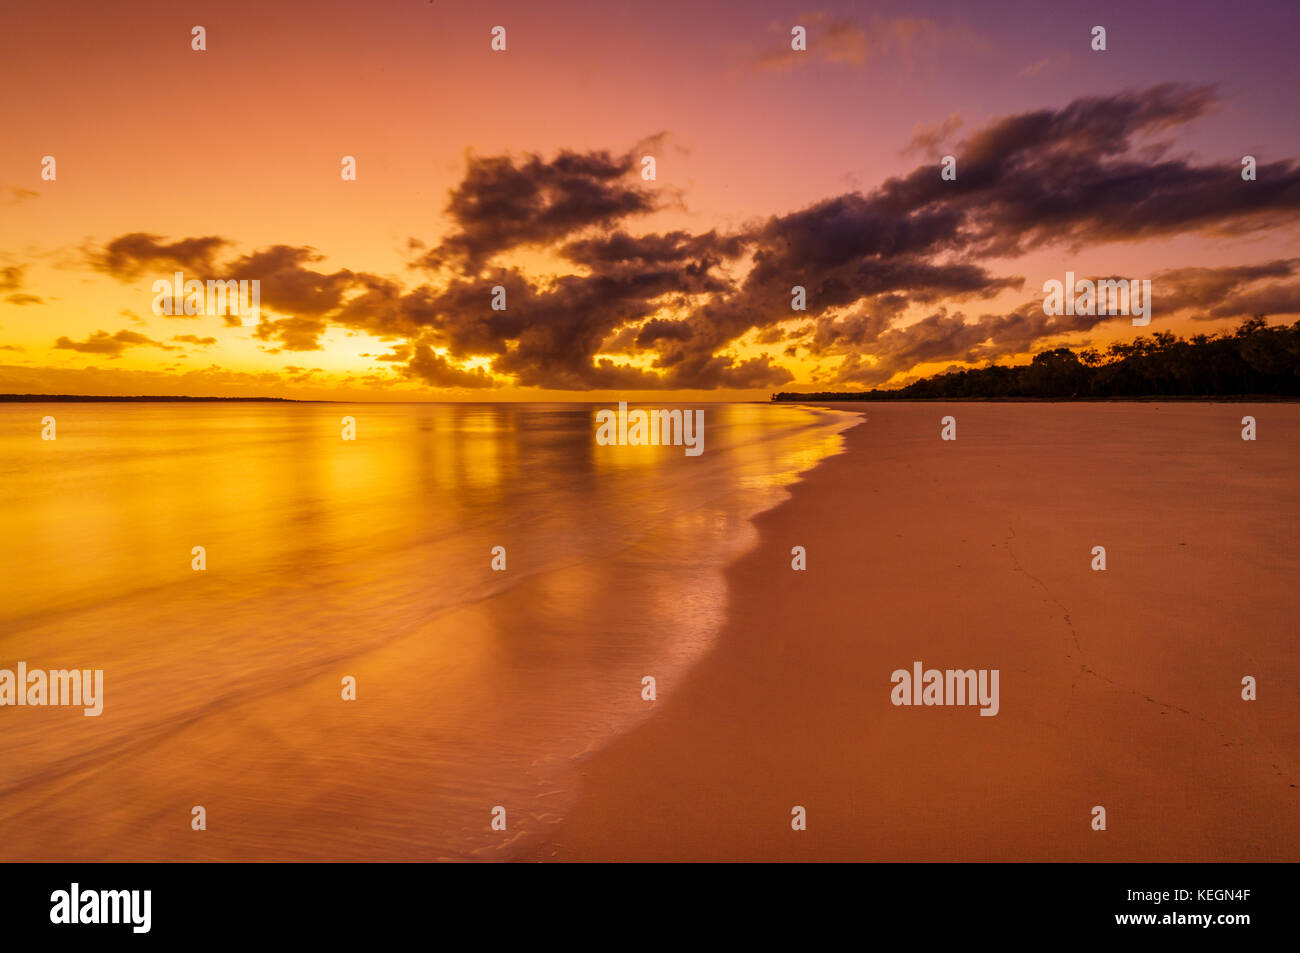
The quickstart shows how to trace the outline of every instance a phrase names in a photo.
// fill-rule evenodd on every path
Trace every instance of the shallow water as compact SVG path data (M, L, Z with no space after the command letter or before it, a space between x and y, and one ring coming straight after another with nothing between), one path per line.
M573 762L649 713L641 678L652 674L662 691L707 649L726 609L721 567L752 538L748 518L780 500L785 485L842 445L837 434L859 418L846 412L755 404L705 404L704 453L690 458L681 447L597 446L593 404L20 404L0 406L0 580L0 667L104 669L104 714L88 719L79 708L0 708L0 857L7 859L421 859L498 856L559 815L574 789ZM57 441L40 440L40 420L56 417ZM343 676L357 678L357 701L339 697ZM356 418L357 441L340 439L343 416ZM491 810L506 808L507 831L490 830ZM195 805L207 811L207 831L190 828ZM495 546L505 547L506 571L490 568ZM191 569L195 546L206 548L206 570Z

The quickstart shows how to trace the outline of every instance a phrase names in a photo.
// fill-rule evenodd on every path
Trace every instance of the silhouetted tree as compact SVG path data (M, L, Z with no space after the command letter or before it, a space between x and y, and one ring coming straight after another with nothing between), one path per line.
M1103 352L1059 347L1037 353L1029 364L1011 367L998 365L950 372L924 378L897 389L807 394L778 393L771 400L843 400L1049 398L1062 399L1178 396L1203 397L1230 396L1300 396L1300 324L1269 326L1265 315L1257 313L1234 330L1182 339L1170 332L1159 332L1127 342L1114 342Z

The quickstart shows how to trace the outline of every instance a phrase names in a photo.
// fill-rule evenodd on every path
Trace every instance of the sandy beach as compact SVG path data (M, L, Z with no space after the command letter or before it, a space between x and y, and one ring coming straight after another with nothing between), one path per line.
M747 403L710 407L709 451L697 458L651 448L591 448L591 407L359 407L369 440L355 448L336 440L334 408L213 408L203 417L162 407L62 410L58 468L32 454L6 505L14 544L3 551L13 584L0 630L0 665L103 670L102 713L91 718L68 706L5 708L0 744L0 855L11 860L1127 860L1299 860L1300 653L1294 640L1300 558L1300 403L880 403L834 406L835 414ZM971 705L893 705L892 673L922 669L998 672L996 715ZM486 557L498 541L509 549L510 571L495 572ZM191 569L192 542L208 543L208 569ZM1256 417L1258 440L1241 440L1242 416ZM944 415L956 417L956 441L939 439ZM507 830L488 825L495 805L508 808ZM359 685L356 702L340 697L343 675ZM1244 676L1257 680L1258 700L1241 699ZM793 547L806 549L806 571L791 569ZM1106 571L1092 570L1095 546L1106 548ZM807 830L791 829L794 807L806 810ZM1095 806L1106 809L1106 830L1091 829ZM656 699L642 698L645 675L656 678ZM191 827L193 807L205 808L207 827Z
M863 412L865 422L845 433L846 449L806 474L787 501L756 518L760 541L727 570L727 620L714 648L679 683L661 685L651 718L578 764L581 789L576 805L523 860L1195 861L1299 859L1300 650L1296 644L1300 495L1300 405L1227 403L958 404L874 403L836 406ZM892 706L890 674L919 660L927 667L1000 670L1000 711L982 718L976 708ZM940 417L957 419L957 441L940 441ZM1242 416L1258 420L1258 440L1241 440ZM791 547L807 549L807 571L791 570ZM1242 700L1244 676L1258 679L1258 701ZM1107 571L1092 571L1092 549L1106 547ZM791 830L793 807L806 808L807 830ZM1106 808L1106 830L1092 830L1093 806Z

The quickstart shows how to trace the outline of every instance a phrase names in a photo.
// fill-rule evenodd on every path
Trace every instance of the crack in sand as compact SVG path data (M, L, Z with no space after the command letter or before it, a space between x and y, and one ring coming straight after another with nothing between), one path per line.
M1069 629L1077 650L1082 654L1082 650L1077 631L1074 628L1068 608L1053 595L1042 580L1026 570L1019 561L1010 544L1016 535L1013 527L1008 524L1009 536L1005 539L1005 543L1015 569L1033 581L1056 606L1061 609L1065 623Z
M1015 570L1023 574L1037 585L1048 599L1060 609L1065 623L1069 629L1074 643L1081 657L1083 653L1077 630L1073 624L1068 607L1053 594L1042 580L1025 569L1014 552L1011 543L1016 537L1014 527L1008 524L1009 534L1004 541ZM1160 701L1142 691L1124 685L1090 667L1085 661L1080 661L1079 671L1099 679L1118 691L1127 691L1156 706L1196 717L1219 732L1221 737L1227 737L1224 733L1210 722L1189 710L1173 704ZM1077 684L1076 678L1071 685L1072 693ZM1067 653L1067 659L1073 657Z
M1115 690L1138 696L1147 702L1163 709L1175 711L1195 718L1212 730L1222 739L1228 739L1232 737L1220 726L1206 717L1171 703L1165 703L1138 689L1129 687L1094 669L1084 661L1079 663L1079 672L1101 680ZM1037 585L1048 599L1060 609L1081 657L1083 653L1077 631L1074 626L1068 608L1054 596L1043 581L1025 569L1014 552L1010 542L1016 538L1014 527L1008 524L1009 534L1004 541L1015 570L1023 574ZM1290 778L1277 764L1271 764L1276 775L1286 781ZM1229 745L1249 749L1251 744L1239 740L1226 742ZM1077 678L1072 680L1071 693L1077 685ZM1067 653L1067 659L1072 657Z
M1165 703L1144 694L1136 689L1129 688L1128 691L1143 698L1148 702L1164 708L1174 710L1197 717L1208 724L1212 724L1191 711L1171 703ZM1081 665L1081 671L1103 680L1117 690L1123 691L1126 687L1116 682L1109 677L1097 672L1086 665Z

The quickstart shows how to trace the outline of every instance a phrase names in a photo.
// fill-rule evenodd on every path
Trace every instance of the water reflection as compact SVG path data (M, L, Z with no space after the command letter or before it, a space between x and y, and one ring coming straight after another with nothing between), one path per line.
M838 433L856 417L789 406L707 405L704 455L687 458L680 447L597 447L592 405L262 405L70 404L0 407L4 603L0 613L0 663L104 668L106 713L95 720L61 709L0 710L0 855L8 859L470 858L509 848L486 828L489 807L510 801L512 838L563 808L572 760L646 712L638 687L648 670L671 683L706 648L726 603L721 567L750 537L748 517L776 501L782 487L839 446ZM189 806L203 803L214 821L201 838L188 837ZM39 440L39 419L48 412L58 417L58 441ZM358 701L339 699L344 674L358 678ZM506 546L508 571L491 571L490 551ZM357 441L339 438L344 415L357 418ZM206 547L207 571L190 569L192 547Z

